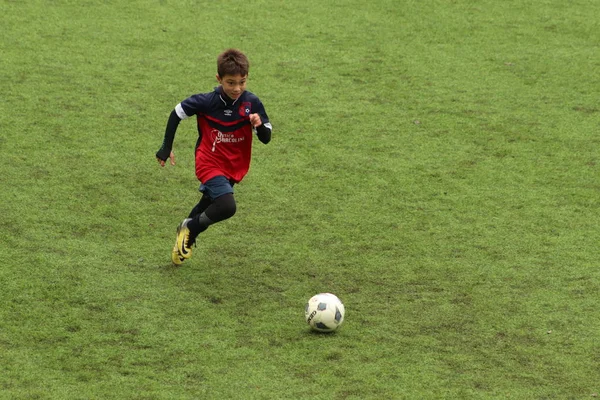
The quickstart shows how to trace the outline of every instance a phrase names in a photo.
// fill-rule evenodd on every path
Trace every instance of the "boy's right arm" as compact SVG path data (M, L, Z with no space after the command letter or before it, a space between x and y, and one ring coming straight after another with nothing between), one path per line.
M176 110L173 110L170 115L168 120L163 142L161 147L156 154L156 157L162 167L170 157L170 160L171 165L175 165L175 160L174 155L172 151L173 143L176 131L179 124L181 120L177 114Z
M210 93L192 95L177 105L176 105L169 117L162 146L156 154L156 157L162 167L168 159L171 158L171 165L175 165L174 155L172 151L173 143L176 131L180 121L198 113L205 113L210 104Z

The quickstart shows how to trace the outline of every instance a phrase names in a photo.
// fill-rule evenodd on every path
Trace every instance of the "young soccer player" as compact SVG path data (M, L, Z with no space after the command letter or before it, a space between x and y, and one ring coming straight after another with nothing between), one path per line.
M236 211L233 186L242 180L248 171L250 166L253 132L256 132L258 139L266 145L271 139L272 127L263 105L257 96L246 90L249 67L249 62L245 54L235 49L229 49L218 55L216 78L220 85L211 92L192 95L178 104L169 116L162 146L155 155L163 168L169 158L171 165L175 165L175 157L172 150L175 133L181 120L196 114L199 137L196 144L195 157L195 173L200 182L201 199L198 203L178 226L175 246L172 251L172 262L176 265L180 265L192 256L192 245L197 241L197 236L211 225L232 217Z

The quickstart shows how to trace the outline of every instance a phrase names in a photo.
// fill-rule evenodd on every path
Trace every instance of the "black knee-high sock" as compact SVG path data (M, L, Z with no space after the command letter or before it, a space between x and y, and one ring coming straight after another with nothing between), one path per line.
M209 207L212 202L212 200L208 195L204 194L203 195L198 203L191 211L188 217L188 218L192 218L192 219L201 214Z
M236 210L236 203L233 194L229 193L221 196L213 200L211 204L207 207L205 211L195 216L192 220L188 222L187 226L190 231L190 244L194 242L198 234L206 230L211 225L229 218L235 214Z

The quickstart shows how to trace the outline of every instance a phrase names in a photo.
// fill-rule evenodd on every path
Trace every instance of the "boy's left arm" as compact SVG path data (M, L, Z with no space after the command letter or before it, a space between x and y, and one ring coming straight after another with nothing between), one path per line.
M257 113L249 114L250 122L255 130L260 141L265 144L269 143L271 139L272 126L269 121L268 117L260 100L257 105Z

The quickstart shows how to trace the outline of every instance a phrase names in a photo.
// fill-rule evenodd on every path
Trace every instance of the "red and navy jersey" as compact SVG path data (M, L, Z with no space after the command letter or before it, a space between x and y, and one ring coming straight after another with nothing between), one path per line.
M199 143L196 148L196 176L203 183L216 176L222 175L235 182L240 182L247 173L250 166L252 148L253 130L249 120L250 114L258 113L265 128L272 129L263 105L257 96L250 92L244 91L237 100L232 100L222 92L222 87L217 87L213 92L192 95L177 105L175 111L180 119L184 119L196 115L199 135Z

